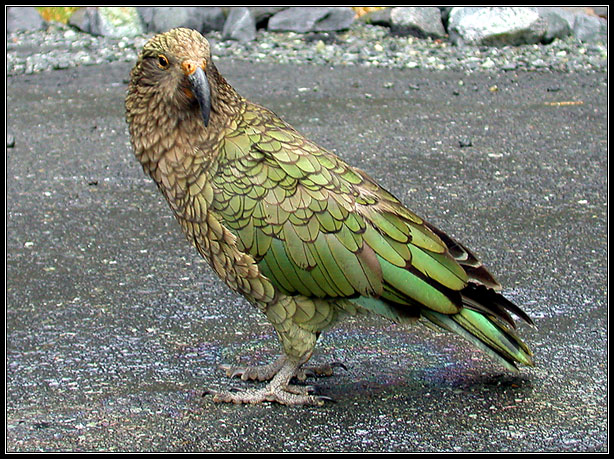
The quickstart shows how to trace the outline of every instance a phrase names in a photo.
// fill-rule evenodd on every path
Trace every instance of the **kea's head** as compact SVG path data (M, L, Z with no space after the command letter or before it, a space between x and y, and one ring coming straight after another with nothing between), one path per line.
M132 70L128 93L126 100L127 118L130 125L135 118L150 117L159 120L185 117L199 111L204 125L208 127L211 111L211 84L207 74L215 70L211 60L209 42L195 29L177 28L155 36L146 43L138 58L136 65Z

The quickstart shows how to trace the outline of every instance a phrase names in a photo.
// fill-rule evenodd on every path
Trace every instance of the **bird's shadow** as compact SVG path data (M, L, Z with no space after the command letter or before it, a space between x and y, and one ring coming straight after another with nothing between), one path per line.
M429 399L454 403L468 398L500 400L502 404L507 400L529 397L533 390L533 382L530 375L518 373L482 372L478 369L452 369L448 367L442 368L416 369L409 371L395 372L390 369L383 369L379 372L362 373L358 370L353 370L350 363L347 374L338 374L330 378L313 380L312 384L316 386L320 392L329 396L338 402L354 403L369 400L404 399L408 400Z

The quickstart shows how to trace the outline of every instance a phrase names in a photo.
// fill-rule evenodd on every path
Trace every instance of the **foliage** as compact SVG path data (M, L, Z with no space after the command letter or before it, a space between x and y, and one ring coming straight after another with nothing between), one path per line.
M55 22L60 22L66 24L74 12L81 7L35 7L43 19L48 22L54 21Z

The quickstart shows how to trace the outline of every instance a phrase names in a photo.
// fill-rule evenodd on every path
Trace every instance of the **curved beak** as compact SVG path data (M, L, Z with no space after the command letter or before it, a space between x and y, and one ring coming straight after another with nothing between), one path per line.
M191 86L192 91L199 104L204 124L207 128L209 122L211 107L211 95L210 86L204 70L204 65L197 65L193 62L187 61L182 64L182 69L187 76Z

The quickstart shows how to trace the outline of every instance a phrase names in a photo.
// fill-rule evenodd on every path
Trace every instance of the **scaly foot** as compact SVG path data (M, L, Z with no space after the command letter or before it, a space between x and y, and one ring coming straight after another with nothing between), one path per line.
M301 364L282 356L270 365L258 367L249 367L243 370L228 366L222 367L230 377L240 376L242 380L263 378L270 377L271 381L265 388L259 389L224 391L206 390L203 395L213 395L214 402L247 403L254 404L266 401L272 401L287 405L313 405L320 406L326 401L333 401L329 397L314 395L312 386L301 386L289 384L290 379L299 372Z
M329 397L313 395L309 393L307 388L289 385L284 388L280 387L273 387L269 384L263 389L240 390L230 391L220 391L208 390L202 395L213 395L214 402L223 402L239 404L255 404L267 401L276 402L286 405L310 405L321 406L327 401L333 401Z

